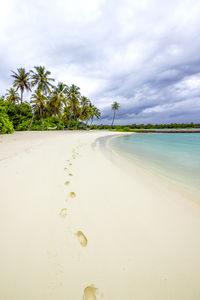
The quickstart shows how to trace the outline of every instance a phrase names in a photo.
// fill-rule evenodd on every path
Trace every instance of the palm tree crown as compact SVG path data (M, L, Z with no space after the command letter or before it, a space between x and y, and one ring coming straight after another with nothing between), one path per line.
M119 103L115 101L114 103L113 101L112 107L113 112L114 111L118 111L120 107Z
M9 89L7 89L6 98L6 100L10 102L15 104L16 103L20 101L20 99L19 95L15 89L11 88Z
M68 86L65 84L61 82L59 82L57 86L56 88L55 86L50 96L50 101L49 99L48 107L51 112L53 112L54 116L57 114L59 117L60 119L61 117L61 113L63 109L63 105L66 105L66 95L68 90Z
M114 103L113 101L113 105L112 103L111 107L114 113L113 116L113 118L111 126L113 126L115 117L116 111L118 111L120 107L119 103L115 101Z
M19 68L17 69L18 73L13 71L12 72L13 74L11 75L14 79L13 85L16 89L16 91L20 90L21 94L21 98L20 115L22 112L22 106L23 98L23 94L25 90L27 91L31 91L31 87L30 82L29 72L27 72L26 73L25 68Z
M87 120L89 115L89 109L90 101L87 97L83 96L80 99L81 110L80 119L83 120Z
M71 118L75 119L77 117L79 109L79 102L81 94L80 93L80 88L73 84L72 84L69 89L67 93L68 102L72 112L72 114Z
M45 93L50 92L50 88L54 85L51 84L51 82L56 81L52 78L49 78L49 75L51 75L51 72L47 70L45 70L45 67L41 66L36 66L34 67L35 71L31 70L30 72L31 74L31 82L32 86L33 86L37 85L37 89L39 89Z

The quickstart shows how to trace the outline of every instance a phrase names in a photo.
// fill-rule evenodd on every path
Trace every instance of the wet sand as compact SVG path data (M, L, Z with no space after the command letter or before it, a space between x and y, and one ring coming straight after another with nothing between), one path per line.
M109 132L20 132L9 135L0 136L0 243L0 280L0 299L5 300L80 300L132 300L136 299L145 300L200 300L200 207L198 203L185 198L172 187L167 186L156 178L150 177L141 169L134 167L131 172L113 162L112 158L102 152L97 138L114 134Z

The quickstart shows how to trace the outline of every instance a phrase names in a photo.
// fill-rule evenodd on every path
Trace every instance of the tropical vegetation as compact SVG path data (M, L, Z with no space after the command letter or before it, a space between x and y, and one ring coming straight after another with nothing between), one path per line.
M18 68L17 71L11 71L11 76L13 80L12 85L0 99L0 133L11 133L15 130L47 130L54 129L58 130L65 129L87 129L89 120L92 124L94 118L99 119L101 115L100 110L92 104L91 100L85 96L81 94L80 88L74 84L70 86L62 82L55 83L55 79L51 77L51 72L43 66L35 66L32 70L28 71L24 68ZM26 101L24 101L25 95L26 97Z

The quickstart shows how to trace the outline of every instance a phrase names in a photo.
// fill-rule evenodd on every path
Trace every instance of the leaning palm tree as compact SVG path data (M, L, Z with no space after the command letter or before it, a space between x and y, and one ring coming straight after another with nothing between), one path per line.
M116 112L117 111L119 110L120 106L118 102L113 102L112 106L111 104L111 108L113 111L113 118L111 126L113 126L115 118Z
M94 117L96 117L98 120L100 118L101 114L100 110L96 107L93 105L92 106L91 118L91 122L90 127L92 125Z
M9 89L7 89L6 98L7 101L12 103L15 104L20 101L20 98L18 93L15 89L11 88Z
M33 113L30 125L29 126L28 130L30 130L37 108L39 109L39 111L42 121L42 131L44 126L43 115L43 111L45 106L45 102L47 98L43 95L41 89L37 89L33 95L31 97L32 100L31 101L34 105Z
M34 71L32 70L30 71L31 75L31 82L32 86L37 86L37 89L39 89L46 94L48 93L46 92L50 92L50 89L54 86L50 83L56 80L53 80L55 79L49 77L50 74L51 76L51 72L47 70L45 70L45 67L41 66L35 66L34 69L35 69Z
M22 110L23 94L25 90L27 91L31 91L31 87L30 82L29 72L27 72L26 73L25 68L19 68L17 69L18 73L13 71L12 72L13 74L11 75L14 79L13 85L16 89L16 91L20 90L21 94L20 101L21 99L20 111L20 115L22 114Z

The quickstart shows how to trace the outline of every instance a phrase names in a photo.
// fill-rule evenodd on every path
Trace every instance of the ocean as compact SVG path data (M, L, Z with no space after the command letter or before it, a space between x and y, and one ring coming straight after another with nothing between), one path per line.
M147 169L151 172L172 181L190 192L194 193L200 199L200 133L141 133L137 134L125 135L114 138L110 141L111 145L116 152L125 156L134 163Z

